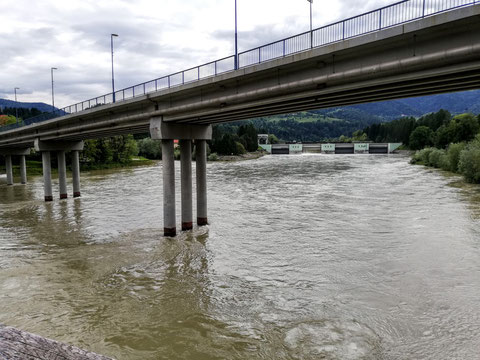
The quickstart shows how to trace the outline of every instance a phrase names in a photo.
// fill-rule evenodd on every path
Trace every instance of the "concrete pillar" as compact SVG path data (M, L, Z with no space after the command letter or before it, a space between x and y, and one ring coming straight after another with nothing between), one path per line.
M80 174L79 155L79 151L73 151L72 154L72 166L73 186L73 196L75 197L79 197L81 196L80 189Z
M192 165L191 161L192 145L192 140L180 140L181 162L181 204L182 226L182 231L191 230L193 227L192 195Z
M197 223L200 227L208 224L207 211L207 195L206 172L207 157L206 146L206 140L196 140L196 167L197 199Z
M172 237L176 235L176 222L175 199L175 179L174 156L174 141L170 139L162 140L162 152L163 174L163 188L164 210L163 208L164 216L164 236L168 236Z
M21 182L22 184L26 184L27 182L26 161L26 159L25 155L21 155L20 158L20 168Z
M13 185L13 175L12 156L10 155L6 155L5 158L6 171L7 181L7 185Z
M65 152L66 151L58 151L57 153L58 169L59 183L59 187L60 199L65 199L68 197L67 190L66 168Z
M51 174L51 161L50 152L45 150L42 154L43 175L44 179L44 191L45 201L53 201L52 189Z

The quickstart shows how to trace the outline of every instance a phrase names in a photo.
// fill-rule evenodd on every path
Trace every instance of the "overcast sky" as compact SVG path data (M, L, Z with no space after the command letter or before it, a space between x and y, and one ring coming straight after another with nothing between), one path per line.
M111 92L111 70L110 33L116 33L120 35L115 40L115 74L116 90L233 54L234 50L234 0L4 0L0 0L0 98L14 99L13 88L18 86L18 101L38 101L51 103L50 67L57 67L55 74L55 104L59 107ZM309 26L309 3L305 0L238 0L239 51L241 51L308 30ZM392 3L395 0L314 0L314 27L320 27L329 23Z

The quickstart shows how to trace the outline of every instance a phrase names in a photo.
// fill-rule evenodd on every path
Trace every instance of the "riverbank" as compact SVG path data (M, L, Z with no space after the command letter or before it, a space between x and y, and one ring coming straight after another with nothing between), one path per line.
M268 154L267 152L263 151L256 151L254 152L249 152L245 154L237 155L218 155L216 160L208 160L211 161L234 162L238 161L253 160L260 158Z
M151 160L141 157L134 157L127 163L118 163L96 164L90 165L85 163L81 164L81 171L104 170L122 168L134 167L151 165L155 164L157 160ZM42 161L28 160L26 162L27 176L41 176L43 173ZM13 173L14 177L20 177L20 170L19 165L13 165ZM57 168L52 166L52 174L57 174L58 170ZM5 165L0 168L0 173L5 173ZM68 168L67 172L70 172Z

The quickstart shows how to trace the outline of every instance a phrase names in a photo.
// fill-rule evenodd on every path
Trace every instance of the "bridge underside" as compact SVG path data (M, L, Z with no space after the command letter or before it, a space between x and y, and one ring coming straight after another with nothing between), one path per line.
M95 108L17 129L0 133L0 147L31 147L35 139L73 141L131 133L149 133L150 119L162 117L164 123L201 124L212 124L308 110L475 89L480 89L480 4L452 11L290 56L174 88L151 93L141 97Z

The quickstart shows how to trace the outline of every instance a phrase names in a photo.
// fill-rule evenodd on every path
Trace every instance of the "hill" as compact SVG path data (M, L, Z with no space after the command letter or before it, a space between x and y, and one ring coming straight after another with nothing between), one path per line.
M29 102L17 102L10 100L4 99L0 99L0 109L7 108L20 108L31 109L35 108L39 110L41 112L51 112L52 110L52 106L41 102L27 103Z

